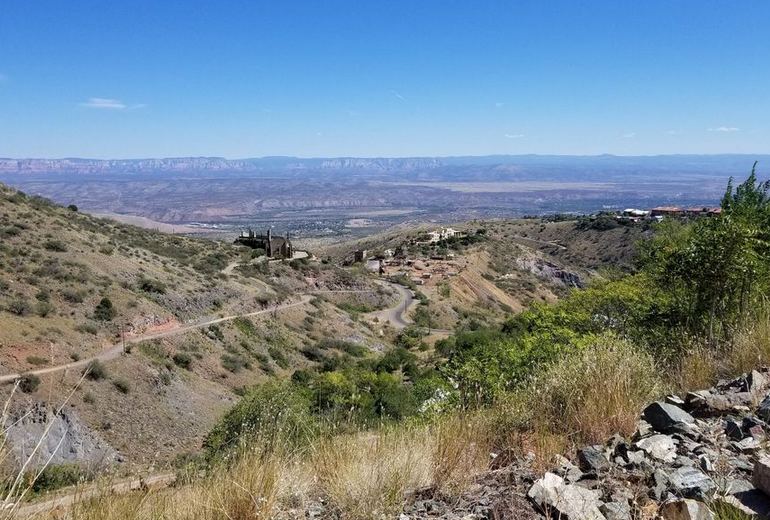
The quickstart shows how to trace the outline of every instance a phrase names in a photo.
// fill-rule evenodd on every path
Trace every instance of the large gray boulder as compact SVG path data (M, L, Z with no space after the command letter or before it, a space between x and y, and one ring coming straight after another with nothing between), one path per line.
M589 472L598 473L606 471L610 468L610 464L601 446L588 446L578 451L578 460L580 469L585 472Z
M770 457L766 456L762 456L754 464L752 476L752 482L755 487L770 496Z
M636 442L635 446L646 453L650 457L657 460L670 463L674 461L677 455L676 450L677 443L671 436L660 434L644 438Z
M672 491L678 496L693 498L705 498L715 487L714 481L699 469L691 466L682 466L668 473L668 477Z
M535 482L528 492L528 497L547 515L565 520L607 520L599 509L602 504L597 491L591 490L572 484L565 483L564 479L553 473L546 473L543 477Z
M694 424L695 420L691 415L681 408L672 404L658 401L651 404L643 411L644 420L648 422L656 431L664 433L669 431L679 423L690 424Z

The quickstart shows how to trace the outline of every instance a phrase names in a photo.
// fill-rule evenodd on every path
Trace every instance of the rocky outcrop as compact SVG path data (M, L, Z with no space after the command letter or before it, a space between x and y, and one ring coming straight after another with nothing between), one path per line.
M562 284L569 287L574 287L581 288L585 286L579 274L564 269L549 261L536 257L520 258L516 260L518 267L531 273L540 278L548 280L554 283Z
M723 381L709 389L652 403L643 410L634 434L627 438L615 434L603 444L587 446L577 451L573 462L560 455L546 474L533 474L531 459L513 459L482 476L479 483L460 498L416 497L404 511L401 520L422 518L475 519L489 518L510 519L557 518L561 520L628 520L637 519L688 520L715 520L714 508L733 510L729 518L770 519L770 456L766 440L770 427L766 420L770 415L770 374L765 368L729 381Z
M563 519L599 518L628 519L640 517L643 512L656 511L659 518L670 520L709 520L715 518L709 508L718 503L754 518L770 518L770 456L765 451L765 438L770 429L764 418L769 415L770 403L768 372L755 371L733 380L721 382L711 389L690 393L684 399L670 395L666 400L650 404L643 412L635 434L629 440L616 435L602 447L591 446L578 451L579 467L562 460L553 471L535 481L528 495L539 510L548 516L555 509ZM591 489L594 494L576 493L575 488Z
M41 403L35 403L30 410L21 411L9 418L6 437L10 451L17 463L21 464L31 457L30 467L40 467L50 460L50 464L76 463L93 467L105 466L121 459L120 455L94 431L84 424L73 409L64 409L58 413L54 413ZM39 442L41 446L34 452Z

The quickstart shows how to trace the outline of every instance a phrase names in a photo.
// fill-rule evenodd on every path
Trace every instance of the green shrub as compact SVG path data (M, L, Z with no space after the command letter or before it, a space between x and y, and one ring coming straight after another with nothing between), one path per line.
M154 280L147 278L143 277L139 279L138 284L139 289L147 293L156 294L165 294L166 290L166 285L160 281Z
M45 358L37 356L31 355L26 357L26 361L30 364L36 366L40 366L48 364L49 360Z
M93 360L86 366L85 372L88 378L94 381L98 381L106 377L107 371L104 365L98 360Z
M257 441L261 448L267 451L286 445L293 446L303 446L318 433L318 424L310 412L310 396L290 383L274 381L253 388L232 408L225 415L206 437L204 445L208 457L215 458L223 456L237 448Z
M32 393L36 391L39 386L41 381L39 377L33 374L23 374L19 379L19 388L22 392L27 393Z
M54 310L54 306L50 302L46 301L39 301L35 306L35 312L38 316L42 317L46 317Z
M220 358L222 366L227 370L233 373L237 373L244 368L248 369L252 367L246 359L239 355L235 354L231 354L225 353Z
M14 298L7 304L6 309L7 311L18 316L25 316L29 314L31 310L31 307L28 301L24 298Z
M243 334L250 337L257 335L257 331L255 326L253 322L249 319L245 317L237 317L232 321L236 328Z
M59 240L48 240L43 243L43 247L47 250L55 252L65 252L68 250L66 244Z
M104 296L96 306L94 310L94 319L101 321L111 321L116 315L116 311L111 300Z
M32 492L37 493L54 490L75 485L91 477L76 464L62 464L60 465L53 465L46 467L34 481L32 485Z
M84 291L71 288L65 288L60 291L62 298L66 301L70 303L82 303L86 295Z
M92 323L83 323L75 326L75 330L79 332L84 333L95 335L98 333L98 329L96 325Z
M172 358L173 362L178 366L185 369L190 369L192 362L192 357L188 353L182 352L177 352Z
M119 392L124 394L128 394L130 390L130 386L128 382L126 380L122 379L116 379L112 381L112 382L114 386Z
M268 348L268 353L278 366L283 369L287 369L289 366L289 361L284 352L279 348L271 344Z

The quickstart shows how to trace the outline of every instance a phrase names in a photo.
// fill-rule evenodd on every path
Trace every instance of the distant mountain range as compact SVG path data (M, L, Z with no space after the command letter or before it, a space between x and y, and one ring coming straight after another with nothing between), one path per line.
M26 174L45 173L90 174L108 173L112 174L153 173L260 172L310 170L374 172L410 172L469 166L483 167L506 166L528 168L551 167L583 169L650 170L658 171L671 169L691 172L708 170L731 174L745 172L754 159L766 164L770 161L770 155L729 154L725 155L680 155L632 156L502 155L442 157L371 158L342 157L334 158L265 157L232 160L219 157L189 157L146 159L89 159L73 158L51 159L27 158L18 159L0 158L0 174Z

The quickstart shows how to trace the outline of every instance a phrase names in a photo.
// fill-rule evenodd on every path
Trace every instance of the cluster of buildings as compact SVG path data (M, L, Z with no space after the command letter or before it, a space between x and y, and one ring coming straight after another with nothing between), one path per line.
M235 239L235 243L249 247L253 249L261 249L265 251L265 255L270 258L276 258L289 259L293 257L294 251L288 232L285 237L274 235L269 228L265 234L257 234L251 228L241 232L239 236Z
M685 208L672 206L661 206L647 210L643 210L630 208L623 210L620 214L615 217L619 220L629 222L637 222L643 220L661 220L666 217L679 218L688 218L705 217L718 215L722 212L720 207L689 207Z
M428 238L427 243L436 243L445 240L461 236L462 232L459 231L452 228L442 228L439 230L431 231L427 233Z

